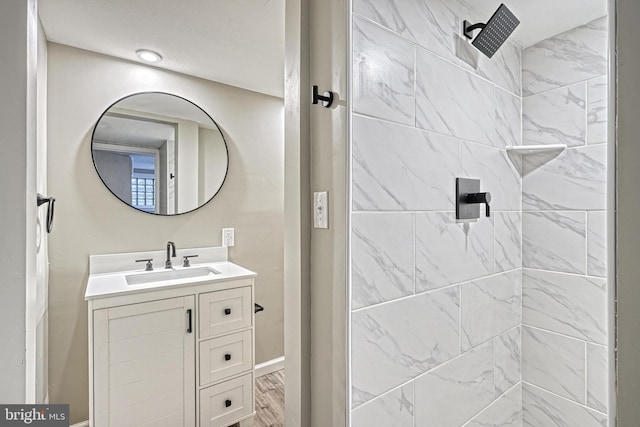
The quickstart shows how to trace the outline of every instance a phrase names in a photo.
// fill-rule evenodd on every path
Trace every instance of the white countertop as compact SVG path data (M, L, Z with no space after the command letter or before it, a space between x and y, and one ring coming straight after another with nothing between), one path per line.
M256 277L256 273L245 268L227 261L216 261L218 262L197 263L192 263L191 267L174 267L174 270L186 270L201 267L210 267L220 273L214 275L161 281L143 284L129 285L125 276L133 274L145 274L144 268L133 270L90 274L85 295L85 300L107 297L132 293L137 293L154 290L197 285L203 283L209 283L244 278ZM157 268L153 272L160 272L164 270L163 268Z

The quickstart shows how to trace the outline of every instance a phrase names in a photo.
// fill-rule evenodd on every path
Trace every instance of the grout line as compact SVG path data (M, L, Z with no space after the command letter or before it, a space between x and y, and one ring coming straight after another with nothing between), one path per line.
M591 279L607 280L607 278L605 277L586 275L588 274L562 272L555 270L549 270L541 268L523 266L523 271L526 270L536 271L561 275L565 275L582 278Z
M583 149L589 147L595 147L608 144L608 142L604 141L606 142L601 142L589 144L574 146L566 146L568 147L564 150L570 150Z
M413 284L414 288L413 290L413 294L416 295L417 289L417 243L416 245L417 237L417 226L416 222L417 222L415 214L411 214L412 216L413 238Z
M525 323L523 323L522 326L535 330L547 333L553 335L561 337L575 341L593 344L603 347L607 347L608 346L586 339L582 338L578 338L562 333Z
M585 263L584 267L585 277L589 272L589 267L588 269L589 263L588 264L589 255L588 251L589 245L589 218L588 211L584 211L585 219L584 217L585 223L585 237L584 241L585 247L585 260L584 258Z
M438 131L422 128L417 125L411 125L390 119L358 112L353 112L352 116L372 120L376 120L384 123L406 128L412 130L440 136L456 140L459 142L467 142L474 143L491 148L501 149L506 152L506 148L494 147L492 145L485 142L476 141L449 134L443 133Z
M576 82L561 86L556 87L539 92L534 93L527 95L523 94L522 98L527 98L548 93L557 90L566 89L583 83L587 83L587 82L605 77L608 77L608 73L603 75L600 75L588 78L589 79L581 80Z
M588 343L584 341L584 347L585 345L584 352L584 391L585 389L584 396L584 402L586 406L588 403Z
M420 291L413 295L409 295L394 299L373 304L355 309L350 312L355 313L369 309L380 307L388 304L395 303L420 296L427 295L450 289L477 281L496 277L502 275L515 272L522 268L518 267L517 268L474 278L440 287L424 291Z
M353 211L352 214L357 215L368 215L391 214L403 215L412 214L427 214L431 215L438 214L446 214L455 215L455 209L453 210L363 210ZM517 210L499 209L492 209L492 212L499 213L521 213L521 211ZM560 211L525 211L534 213L539 212L562 212ZM477 221L472 221L471 224L477 223ZM569 212L577 212L575 211L566 211ZM462 224L464 220L460 220ZM479 218L484 220L484 217Z
M489 343L491 341L487 341L487 342L469 349L462 353L446 361L445 361L438 365L433 367L426 371L417 375L413 380L417 380L430 374L439 369L440 369L457 361L463 357L477 350L481 347Z
M537 389L547 393L565 401L581 407L590 411L595 412L603 416L608 417L607 414L570 399L567 398L541 387L529 382L523 381L523 385L526 385Z
M406 381L397 386L396 386L377 395L371 399L354 407L351 408L351 412L359 408L366 406L383 397L389 394L399 390L408 385L414 382L415 378ZM414 395L414 402L415 400L415 393ZM415 403L414 406L415 408Z
M475 420L481 415L488 410L509 393L514 390L519 386L521 386L522 382L518 382L518 383L509 388L509 389L496 398L495 398L493 402L492 402L477 413L474 415L467 421L460 427L463 427L470 425L468 424Z
M506 148L504 147L499 147L492 145L487 145L487 144L475 141L469 140L462 138L458 138L462 143L471 144L480 146L497 151L507 152Z
M576 209L574 210L541 210L535 211L531 210L527 211L523 211L526 213L547 212L552 212L550 213L557 212L586 212L603 213L607 213L608 211L604 209L586 209L588 210L582 209Z

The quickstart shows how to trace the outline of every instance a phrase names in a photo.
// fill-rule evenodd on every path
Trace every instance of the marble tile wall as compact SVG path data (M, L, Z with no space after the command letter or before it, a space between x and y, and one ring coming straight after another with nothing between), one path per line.
M607 417L607 282L606 249L607 105L607 17L602 18L556 36L523 50L523 144L566 144L569 148L562 152L523 156L522 173L522 243L523 247L522 342L523 418L524 426L558 425L605 426Z
M521 349L522 329L522 159L508 156L504 147L522 144L521 48L509 42L489 61L459 37L462 19L476 19L477 13L457 0L353 0L353 66L351 264L351 358L352 426L452 426L522 425ZM492 216L468 223L455 220L455 177L478 178L493 197Z
M351 418L353 426L504 426L605 425L607 409L606 249L606 139L607 135L606 20L601 19L524 49L508 41L490 61L470 47L459 31L463 19L484 20L462 0L353 0L353 47L351 259ZM455 177L481 178L483 190L493 193L492 216L467 223L455 220ZM508 155L506 145L567 143L569 150L543 155Z

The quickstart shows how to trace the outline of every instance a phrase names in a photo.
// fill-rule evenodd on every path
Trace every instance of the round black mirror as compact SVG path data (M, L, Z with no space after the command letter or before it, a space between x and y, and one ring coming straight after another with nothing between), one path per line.
M161 215L174 215L190 212L206 204L218 193L226 178L229 162L226 141L216 122L203 110L195 104L178 96L157 92L148 92L128 96L111 105L102 115L95 126L92 139L92 156L96 171L107 188L124 203L143 212Z

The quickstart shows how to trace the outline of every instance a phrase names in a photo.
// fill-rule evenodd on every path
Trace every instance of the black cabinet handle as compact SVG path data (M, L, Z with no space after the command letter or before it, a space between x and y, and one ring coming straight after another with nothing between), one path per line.
M232 404L231 400L227 399L226 401L225 399L225 407L227 407L227 408L231 406Z
M230 315L231 313L231 309L229 308L225 308L224 312L226 316L227 315Z
M192 333L192 309L188 309L187 311L188 321L187 333Z
M224 355L225 361L230 361L231 359L231 354L228 353Z

